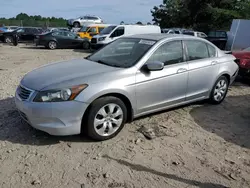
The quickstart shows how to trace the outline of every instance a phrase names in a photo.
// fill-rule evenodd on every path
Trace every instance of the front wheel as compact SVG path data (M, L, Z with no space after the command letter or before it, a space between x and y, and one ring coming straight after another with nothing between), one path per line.
M113 97L109 96L111 97L106 97L100 98L93 102L93 103L90 108L87 119L87 129L88 136L89 136L94 139L97 140L101 141L110 139L116 136L122 129L127 119L127 110L125 104L119 98Z
M79 28L80 27L80 23L78 22L74 22L73 25L74 28Z
M48 48L52 50L57 48L57 43L54 41L49 41L48 46Z
M84 41L86 42L83 42L83 49L87 50L90 49L90 43L88 41Z
M224 76L221 76L215 83L211 92L210 97L210 102L213 104L220 104L224 99L225 98L228 91L229 83L228 79Z

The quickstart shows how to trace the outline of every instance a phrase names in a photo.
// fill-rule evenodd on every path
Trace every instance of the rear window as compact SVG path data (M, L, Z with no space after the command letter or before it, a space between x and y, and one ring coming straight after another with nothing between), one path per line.
M227 36L226 32L222 31L210 31L208 34L209 37L217 37L220 38L218 37L224 38L228 37Z

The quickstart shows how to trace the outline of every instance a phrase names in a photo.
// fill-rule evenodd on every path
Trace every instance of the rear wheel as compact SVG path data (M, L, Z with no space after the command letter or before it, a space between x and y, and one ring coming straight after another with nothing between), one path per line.
M13 37L9 36L6 36L4 40L5 43L13 43Z
M210 97L210 102L213 104L220 104L224 99L225 98L228 91L229 83L228 79L224 76L221 76L215 83L211 92Z
M57 48L57 43L54 41L49 41L48 46L48 48L52 50Z
M113 97L109 96L111 97L106 97L100 98L93 102L93 103L90 108L87 119L87 129L88 136L96 140L102 141L103 140L107 140L112 138L116 136L122 129L127 119L127 110L125 104L119 98Z

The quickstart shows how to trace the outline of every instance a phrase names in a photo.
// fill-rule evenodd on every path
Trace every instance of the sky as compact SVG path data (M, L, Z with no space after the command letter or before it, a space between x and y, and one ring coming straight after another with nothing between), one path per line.
M116 24L122 21L126 23L133 23L139 21L144 23L153 21L150 10L155 6L161 5L162 0L94 0L96 1L90 0L0 0L0 17L7 17L5 18L13 17L22 12L31 15L40 15L46 17L62 17L67 19L74 18L88 14L100 16L106 23L112 23Z

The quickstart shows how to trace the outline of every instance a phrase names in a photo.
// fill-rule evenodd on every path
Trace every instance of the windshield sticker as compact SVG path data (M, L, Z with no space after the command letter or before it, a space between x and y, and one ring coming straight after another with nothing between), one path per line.
M145 40L140 40L139 44L141 44L154 45L155 43L155 41Z

